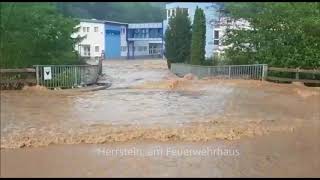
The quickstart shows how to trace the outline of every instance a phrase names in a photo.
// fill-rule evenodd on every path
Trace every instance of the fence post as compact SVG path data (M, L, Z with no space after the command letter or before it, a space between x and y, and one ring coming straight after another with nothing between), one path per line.
M262 78L262 80L266 80L267 78L268 69L268 65L267 64L263 64Z
M36 65L36 84L39 85L39 67L40 66Z
M229 79L231 79L231 66L229 66Z
M101 75L102 73L102 61L103 61L102 57L100 58L99 59L98 71L98 75Z
M75 82L76 86L80 85L78 83L78 76L77 78L78 74L77 71L78 67L74 67L75 71Z
M296 80L299 80L299 67L298 69L297 67L295 76Z

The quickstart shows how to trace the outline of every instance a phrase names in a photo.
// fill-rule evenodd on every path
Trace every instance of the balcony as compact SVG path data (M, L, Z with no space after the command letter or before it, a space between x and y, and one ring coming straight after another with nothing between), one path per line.
M162 39L163 34L162 33L162 28L139 28L135 29L129 29L128 32L128 40L148 40L161 41Z

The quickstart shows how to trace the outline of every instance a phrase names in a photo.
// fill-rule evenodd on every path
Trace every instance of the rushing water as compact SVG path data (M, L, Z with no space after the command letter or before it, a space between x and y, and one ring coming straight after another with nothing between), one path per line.
M247 121L275 120L290 119L293 123L294 119L311 118L316 116L316 99L303 100L297 95L288 94L288 90L284 89L284 93L273 89L265 90L259 87L262 83L250 82L241 86L223 82L182 80L169 72L163 60L155 61L113 61L105 63L103 71L113 84L109 89L91 92L71 92L39 90L5 91L1 92L1 147L20 147L37 145L46 145L52 143L79 143L83 142L94 143L99 143L111 141L123 141L137 138L170 139L175 138L195 140L200 139L210 139L216 137L232 139L240 134L253 133L257 132L253 129L232 129L239 125L223 122L218 125L215 120L220 119L227 120L234 119L233 123L241 123ZM185 130L193 133L186 133L184 129L180 131L176 129L191 123L202 125ZM148 127L155 127L159 125L172 129L151 130L142 129ZM156 86L148 86L152 81ZM301 109L298 105L310 108ZM213 126L204 123L216 123ZM122 129L118 127L129 127L129 129ZM260 131L270 131L269 129L259 130ZM292 111L291 115L285 114ZM290 101L290 105L285 104Z
M56 91L33 89L18 91L1 91L1 176L10 177L132 177L240 177L294 177L319 177L320 164L317 158L320 150L319 136L320 122L320 94L318 90L291 85L282 85L257 81L221 80L193 80L180 79L169 72L163 60L152 61L109 61L104 64L103 71L112 85L109 89L90 92ZM147 152L153 149L195 150L212 149L220 148L240 151L238 156L221 156L202 155L178 156L174 154L149 157L116 155L112 156L101 153L106 150L127 149L136 148ZM238 139L243 136L256 136L265 134L269 135L252 138ZM21 147L39 147L37 148L19 148Z

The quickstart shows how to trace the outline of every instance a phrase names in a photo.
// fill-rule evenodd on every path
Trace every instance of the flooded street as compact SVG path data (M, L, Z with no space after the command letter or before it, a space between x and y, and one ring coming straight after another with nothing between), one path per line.
M210 177L295 176L320 176L320 140L320 89L290 84L277 84L268 82L249 80L219 80L215 79L193 80L177 77L169 71L164 60L140 60L124 61L104 61L103 71L112 83L111 87L104 90L88 92L56 91L31 89L18 91L1 91L1 176L73 176L119 177L124 176L193 176ZM236 149L241 153L237 156L148 156L105 156L98 153L97 149L114 148L133 148L146 150L158 147L165 149L172 147L179 149L195 149L213 147Z

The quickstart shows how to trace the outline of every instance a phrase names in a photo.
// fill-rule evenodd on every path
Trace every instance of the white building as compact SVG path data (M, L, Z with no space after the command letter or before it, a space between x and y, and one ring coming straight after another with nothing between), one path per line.
M105 25L104 21L94 20L96 19L88 20L83 19L77 27L80 27L78 32L73 34L72 37L79 37L77 36L84 37L84 38L80 43L75 45L75 49L79 52L80 56L89 58L100 57L102 53L105 48Z
M133 23L133 24L110 21L97 20L93 19L90 20L86 19L80 19L80 24L76 27L80 27L79 31L71 36L74 37L85 37L81 42L75 45L75 48L79 53L81 57L92 58L96 58L101 57L103 52L105 59L130 59L146 57L162 57L163 49L163 23Z
M209 58L213 56L214 43L213 42L213 30L215 25L214 22L217 21L219 15L217 10L220 8L221 4L217 3L210 3L190 2L176 2L172 3L167 3L166 6L166 20L164 20L164 33L166 29L167 28L170 17L175 16L176 13L178 8L182 10L183 11L188 12L188 16L192 24L194 17L195 11L197 7L202 9L204 12L206 20L206 38L205 53L205 57Z
M233 29L250 29L250 25L248 21L242 19L238 20L234 20L228 17L222 17L217 21L215 22L215 26L213 32L214 44L214 48L213 50L214 54L220 55L224 53L225 49L229 47L230 46L224 46L223 44L227 31Z

